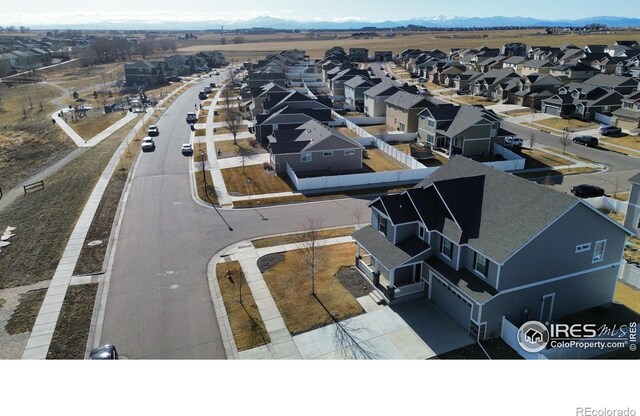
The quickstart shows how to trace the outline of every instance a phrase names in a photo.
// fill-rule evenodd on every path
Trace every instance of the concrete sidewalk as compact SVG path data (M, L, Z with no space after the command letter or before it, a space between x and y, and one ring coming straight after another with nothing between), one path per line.
M355 317L294 336L290 334L257 265L257 260L264 255L297 249L299 245L289 244L257 249L250 242L241 242L222 253L223 261L238 261L242 268L264 324L271 340L269 344L241 352L236 351L228 320L215 275L215 264L209 266L209 282L215 286L212 290L217 315L225 317L221 325L228 337L228 358L254 359L425 359L475 342L469 336L439 309L426 301L391 307L379 304L375 292L357 299L366 312ZM352 238L348 236L321 240L319 245L328 245L352 242Z
M65 110L59 110L50 115L56 122L56 123L69 137L79 147L92 147L98 144L137 116L138 113L128 112L119 120L89 140L85 140L74 131L72 127L67 124L63 117L60 117L60 112ZM147 114L155 110L152 108L147 109Z

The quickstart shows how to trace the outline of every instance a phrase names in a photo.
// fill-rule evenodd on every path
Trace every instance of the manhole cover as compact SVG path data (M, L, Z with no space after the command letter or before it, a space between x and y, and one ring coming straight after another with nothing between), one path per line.
M169 289L173 289L171 290L179 288L181 286L178 284L173 284L169 286Z
M98 246L103 244L102 240L93 240L86 245L90 247Z

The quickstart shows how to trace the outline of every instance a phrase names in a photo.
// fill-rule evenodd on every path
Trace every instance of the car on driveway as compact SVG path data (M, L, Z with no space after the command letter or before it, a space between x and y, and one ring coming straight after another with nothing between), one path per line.
M582 136L575 136L572 140L574 143L579 144L590 147L597 147L598 145L598 139L592 136L584 135L580 135Z
M155 137L159 135L159 130L157 126L158 125L150 125L148 129L147 135L151 137Z
M600 134L606 136L619 134L622 132L621 128L615 126L607 125L601 125L598 131Z
M580 184L582 185L575 186L571 188L571 191L575 196L585 198L589 198L593 197L604 196L604 190L601 188L593 185L585 184Z
M155 150L155 145L154 140L150 137L145 137L142 142L141 147L143 152L150 152Z
M193 154L193 146L189 143L183 143L181 147L181 153L186 156L189 156Z
M505 136L504 143L506 147L514 147L523 146L523 140L520 138L515 136L509 136L511 137L506 137Z
M117 351L114 345L110 344L106 344L92 350L89 355L88 359L93 360L115 360L119 359Z

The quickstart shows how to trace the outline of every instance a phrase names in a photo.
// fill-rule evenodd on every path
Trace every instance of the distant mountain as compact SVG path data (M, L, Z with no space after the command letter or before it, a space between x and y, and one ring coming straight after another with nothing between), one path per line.
M226 29L266 28L292 30L297 29L305 30L309 29L332 30L359 29L365 27L374 27L385 29L412 25L430 28L469 28L500 27L526 27L530 26L551 27L558 27L569 26L578 27L595 23L605 25L609 27L640 27L640 18L601 16L571 20L572 19L549 20L520 17L506 17L502 16L486 17L470 17L448 16L423 17L407 20L374 22L349 20L336 22L326 21L304 21L290 20L267 16L262 16L251 19L231 22L217 20L188 22L178 21L158 21L154 22L130 20L122 21L97 20L93 22L84 24L36 25L28 25L33 29L69 29L132 30L194 30L217 29L222 26Z

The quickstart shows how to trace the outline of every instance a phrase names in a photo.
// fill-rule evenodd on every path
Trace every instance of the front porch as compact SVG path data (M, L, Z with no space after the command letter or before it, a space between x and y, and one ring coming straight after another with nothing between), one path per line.
M384 235L370 226L357 231L354 235L357 244L355 263L357 269L388 302L392 303L401 299L405 300L413 298L417 294L424 292L425 284L421 278L423 261L429 254L431 248L427 243L415 236L411 236L402 242L395 245L388 241Z

